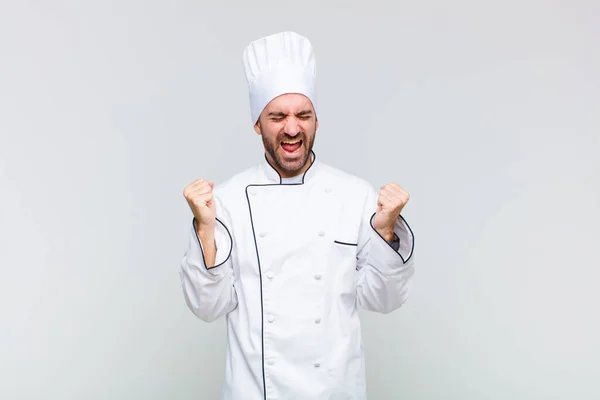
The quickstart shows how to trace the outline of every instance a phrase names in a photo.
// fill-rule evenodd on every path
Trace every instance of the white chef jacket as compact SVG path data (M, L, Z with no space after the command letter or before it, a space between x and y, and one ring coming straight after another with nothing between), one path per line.
M207 323L225 315L227 330L226 366L222 400L264 400L366 399L365 366L358 307L380 313L388 313L398 308L406 301L414 270L414 239L412 231L401 215L393 227L400 240L397 251L377 233L372 224L378 194L368 182L318 161L312 152L313 161L309 169L295 181L283 180L267 160L236 175L213 189L217 212L216 242L217 250L215 267L206 269L202 248L192 223L188 247L181 263L180 276L186 304L196 316Z

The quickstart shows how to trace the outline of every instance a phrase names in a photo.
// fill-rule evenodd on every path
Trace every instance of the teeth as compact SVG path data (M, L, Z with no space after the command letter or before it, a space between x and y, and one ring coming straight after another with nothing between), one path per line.
M295 144L300 142L300 140L292 141L285 141L285 140L281 143L288 144Z

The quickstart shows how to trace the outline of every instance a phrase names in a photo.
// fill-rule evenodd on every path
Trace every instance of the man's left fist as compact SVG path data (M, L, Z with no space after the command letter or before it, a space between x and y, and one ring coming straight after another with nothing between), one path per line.
M383 186L382 186L378 197L376 214L373 221L373 226L382 237L389 242L394 239L394 225L402 210L410 198L410 194L395 183L389 183Z

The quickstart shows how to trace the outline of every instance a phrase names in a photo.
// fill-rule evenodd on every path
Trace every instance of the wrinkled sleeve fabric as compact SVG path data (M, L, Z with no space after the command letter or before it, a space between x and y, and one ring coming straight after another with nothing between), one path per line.
M394 223L394 231L399 239L399 243L395 246L389 243L374 229L373 222L377 205L377 193L369 185L362 213L357 254L357 303L359 307L371 311L383 313L388 313L397 309L407 300L414 274L414 236L412 230L401 214Z
M234 283L234 277L232 259L232 253L234 244L229 216L216 195L214 197L217 207L217 218L215 231L216 253L215 266L210 268L206 267L203 248L202 244L197 235L195 227L195 219L191 222L187 249L181 261L180 276L182 288L187 306L200 319L207 322L211 322L235 309L238 303Z

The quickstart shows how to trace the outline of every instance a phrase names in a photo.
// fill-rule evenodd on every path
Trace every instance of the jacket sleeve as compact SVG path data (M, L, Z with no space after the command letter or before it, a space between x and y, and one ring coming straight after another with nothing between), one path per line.
M397 309L405 302L408 296L414 273L414 237L411 229L402 215L395 222L394 231L399 239L399 246L397 250L378 233L373 226L377 201L377 194L370 185L363 211L359 237L357 259L357 298L358 306L366 310L384 313L388 313Z
M202 245L197 235L194 220L192 220L189 237L188 247L181 262L180 275L182 288L187 306L197 317L206 322L211 322L233 310L238 304L234 283L232 259L233 241L231 233L229 219L225 210L221 205L217 197L215 196L217 207L217 218L215 231L216 251L215 267L207 268L205 263Z

